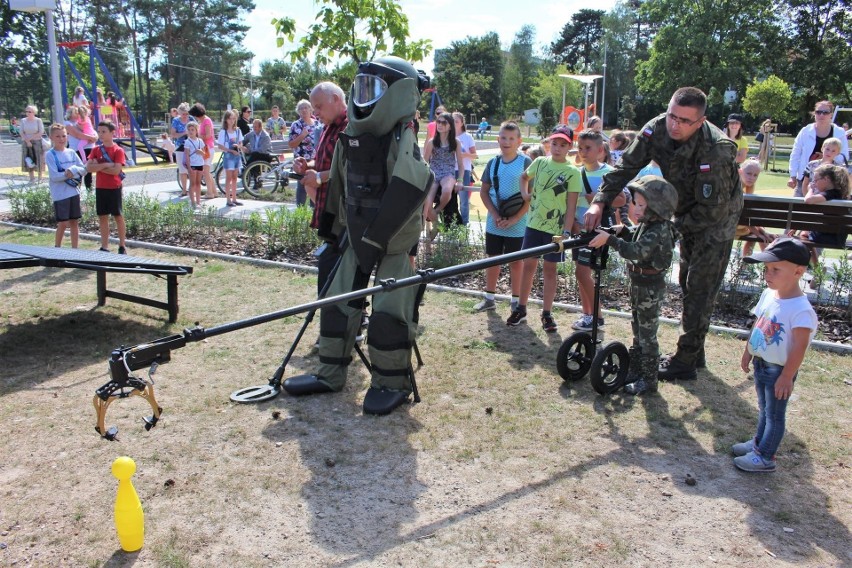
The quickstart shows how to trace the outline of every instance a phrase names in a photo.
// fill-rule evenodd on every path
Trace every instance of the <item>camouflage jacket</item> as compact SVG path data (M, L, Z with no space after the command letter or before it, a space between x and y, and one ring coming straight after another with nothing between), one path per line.
M623 228L619 235L629 236L631 240L626 240L615 235L610 235L607 244L616 250L620 256L638 267L666 271L671 264L673 257L673 250L678 237L671 221L661 221L657 220L635 226Z
M675 226L683 235L710 231L717 242L733 239L743 203L742 190L735 157L737 150L735 143L729 139L715 126L706 121L692 137L683 143L677 143L669 137L666 127L666 115L662 114L648 122L628 149L624 152L618 165L605 176L594 201L610 203L651 159L659 165L664 178L674 186L678 193L678 206L675 212Z

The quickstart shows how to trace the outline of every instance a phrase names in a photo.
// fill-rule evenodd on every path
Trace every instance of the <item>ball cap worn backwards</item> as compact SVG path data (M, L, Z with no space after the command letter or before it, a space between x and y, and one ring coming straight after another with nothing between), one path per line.
M552 140L556 138L560 138L566 141L570 144L574 143L573 142L573 132L569 126L565 125L557 125L552 131L552 132L548 140Z
M749 263L762 263L771 262L788 261L801 266L809 266L810 254L807 246L797 239L790 237L780 237L776 239L763 251L743 258L743 261Z

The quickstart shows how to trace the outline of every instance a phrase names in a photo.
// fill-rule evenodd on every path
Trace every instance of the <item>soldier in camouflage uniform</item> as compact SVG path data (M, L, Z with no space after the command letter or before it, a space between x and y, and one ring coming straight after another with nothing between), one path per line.
M683 291L683 310L680 335L675 355L664 358L659 369L659 378L664 380L697 378L696 368L704 366L704 343L716 297L724 277L733 243L736 225L743 205L742 190L736 162L736 145L719 129L705 120L706 95L695 87L685 87L675 92L665 113L649 121L626 151L613 171L607 174L585 217L585 228L590 231L598 225L604 205L611 202L637 173L653 159L660 167L664 178L674 186L678 194L678 203L673 224L680 234L680 284Z
M674 247L677 237L671 218L677 206L678 198L676 189L662 177L649 175L628 184L640 224L631 228L617 226L615 235L599 229L599 234L589 245L596 248L609 244L626 260L631 283L630 294L632 313L633 344L630 355L630 368L624 392L635 395L656 391L659 354L657 335L660 311L666 292L665 274L671 264Z

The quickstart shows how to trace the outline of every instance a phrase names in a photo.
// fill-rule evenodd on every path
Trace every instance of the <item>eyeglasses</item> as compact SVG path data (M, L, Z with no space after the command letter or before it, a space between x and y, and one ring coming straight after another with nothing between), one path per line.
M831 111L825 110L816 110L814 111L816 115L827 115L831 114Z
M696 120L692 120L680 117L670 112L668 112L666 116L670 120L675 123L679 125L688 127L693 125L700 121L701 119Z

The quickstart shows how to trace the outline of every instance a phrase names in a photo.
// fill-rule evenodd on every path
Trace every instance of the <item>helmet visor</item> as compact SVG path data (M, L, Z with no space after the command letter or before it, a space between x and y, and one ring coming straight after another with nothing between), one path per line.
M357 74L354 80L353 87L353 103L357 106L362 108L372 105L380 99L388 88L388 84L381 78L375 75L365 74Z

